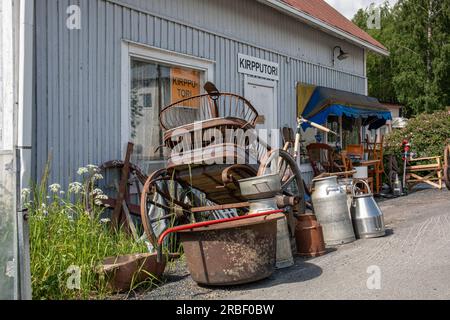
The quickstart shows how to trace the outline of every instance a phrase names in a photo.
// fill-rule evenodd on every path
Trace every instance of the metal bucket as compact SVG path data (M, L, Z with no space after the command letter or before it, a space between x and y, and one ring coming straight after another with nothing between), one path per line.
M357 238L370 238L381 237L385 235L385 227L383 215L381 210L374 199L369 186L365 180L358 180L352 188L353 200L351 208L351 214L354 228ZM364 183L370 193L366 194L355 195L355 191L357 183Z
M317 221L316 216L312 214L306 215L299 215L295 233L297 244L297 251L298 255L308 257L315 257L323 255L326 253L322 227Z
M356 240L347 204L347 196L345 190L338 185L336 176L329 177L323 178L313 180L313 187L312 200L315 212L318 222L322 225L324 238L327 245L336 245L348 243Z
M278 269L290 267L294 264L289 233L287 222L287 218L285 217L277 221L277 239L276 262L276 266ZM266 211L278 209L276 198L271 198L267 199L254 200L250 201L250 210L249 214L255 214Z
M181 239L191 276L198 284L213 285L234 285L258 281L271 275L275 271L277 238L277 221L286 217L282 214L276 214L265 217L258 217L224 223L202 228L180 232Z
M266 211L278 209L277 200L275 196L281 189L280 175L276 174L259 176L239 181L241 192L242 195L249 199L250 205L250 209L249 214L255 214ZM292 266L294 263L288 226L286 217L277 221L277 238L276 261L276 266L278 269L285 268Z
M354 178L361 179L367 179L368 177L368 167L366 166L357 166L353 168L357 171L356 172L353 176Z
M254 177L246 179L239 180L241 195L248 199L247 200L273 198L281 189L281 183L279 174L274 174Z

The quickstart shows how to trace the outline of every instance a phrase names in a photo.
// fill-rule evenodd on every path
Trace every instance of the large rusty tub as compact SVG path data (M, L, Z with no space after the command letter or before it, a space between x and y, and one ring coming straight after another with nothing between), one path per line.
M233 221L190 230L185 230L180 233L189 270L192 278L199 284L215 286L244 284L260 280L269 276L275 271L277 234L277 220L283 218L284 214L274 214L269 216L260 216L243 220Z

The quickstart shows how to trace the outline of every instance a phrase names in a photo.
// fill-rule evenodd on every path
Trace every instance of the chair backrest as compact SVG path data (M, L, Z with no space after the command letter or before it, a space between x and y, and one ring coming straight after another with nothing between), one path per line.
M318 143L314 143L307 146L307 150L309 159L314 172L315 176L319 175L324 172L335 172L337 168L336 167L334 161L334 152L331 146L327 144Z
M255 126L257 120L259 115L257 111L251 103L245 97L230 93L220 93L220 95L212 97L208 94L204 94L184 99L176 102L162 109L159 114L161 127L166 131L196 122L218 118L237 118L247 121L251 126Z
M359 145L347 145L346 149L347 153L347 154L350 158L353 157L358 157L361 159L365 158L364 157L364 147L361 143L361 145L357 144Z
M293 129L289 127L283 127L282 131L283 141L283 149L286 151L288 151L294 148L295 144L295 137Z

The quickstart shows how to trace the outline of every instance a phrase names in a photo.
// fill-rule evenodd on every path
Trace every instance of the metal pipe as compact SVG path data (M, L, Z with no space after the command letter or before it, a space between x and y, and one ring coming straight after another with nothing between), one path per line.
M262 216L266 216L279 213L284 213L285 211L283 208L278 210L273 210L265 212L250 215L221 219L217 220L207 221L179 226L167 229L161 234L158 240L157 255L157 261L159 264L162 260L162 244L166 236L172 233L187 230L192 230L198 228L203 227L229 222L248 219Z
M335 135L338 136L338 133L337 133L333 131L328 128L327 128L309 120L303 118L299 118L299 122L304 123L306 123L313 127L318 129L327 133L330 133Z

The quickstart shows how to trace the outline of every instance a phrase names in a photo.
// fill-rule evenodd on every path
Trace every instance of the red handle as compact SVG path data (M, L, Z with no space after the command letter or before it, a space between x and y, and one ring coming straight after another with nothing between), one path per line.
M283 213L284 212L283 208L278 210L273 210L265 212L254 214L243 216L215 220L202 222L191 224L179 226L167 229L161 234L158 240L158 255L157 253L158 262L161 262L162 254L162 245L164 238L168 235L172 233L181 231L186 230L191 230L202 227L228 222L241 220L258 217L262 216L266 216L279 213Z

